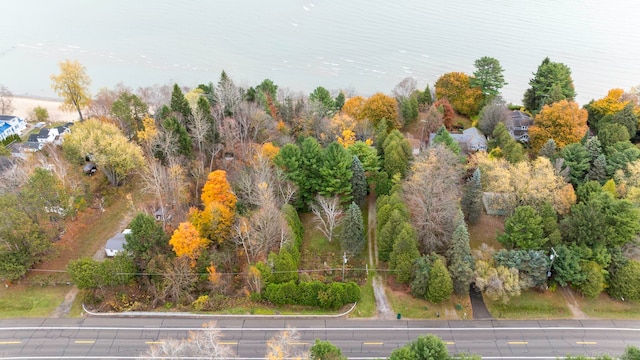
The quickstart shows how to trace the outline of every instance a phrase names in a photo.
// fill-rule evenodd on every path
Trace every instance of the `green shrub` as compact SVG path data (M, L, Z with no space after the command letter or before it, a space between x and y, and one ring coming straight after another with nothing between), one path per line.
M583 272L587 275L585 281L584 281L578 285L578 289L585 297L590 298L594 298L601 293L604 289L604 277L602 269L600 265L593 261L589 261L582 265Z
M615 272L611 278L608 291L611 296L618 299L624 298L625 300L640 301L640 262L634 260L630 260L627 264Z

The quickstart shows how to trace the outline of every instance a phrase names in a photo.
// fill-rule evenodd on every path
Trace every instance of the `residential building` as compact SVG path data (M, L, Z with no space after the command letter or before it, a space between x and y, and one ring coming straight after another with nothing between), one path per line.
M488 147L487 139L483 133L478 129L474 127L469 128L464 130L461 134L455 133L450 133L451 136L460 146L462 153L467 154L479 151L487 151ZM429 143L431 144L436 134L432 132L429 136Z
M516 140L523 143L529 143L529 133L528 131L529 127L533 125L533 119L527 114L518 110L510 112L509 119L506 124L508 130L511 136Z
M14 134L19 135L26 129L27 125L25 120L16 116L6 115L0 115L0 141L1 141Z

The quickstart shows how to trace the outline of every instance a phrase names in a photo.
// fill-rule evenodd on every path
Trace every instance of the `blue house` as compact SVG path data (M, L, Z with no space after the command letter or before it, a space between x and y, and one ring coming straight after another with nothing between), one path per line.
M25 120L16 116L4 115L0 115L0 141L1 141L14 134L19 135L25 130L27 125Z

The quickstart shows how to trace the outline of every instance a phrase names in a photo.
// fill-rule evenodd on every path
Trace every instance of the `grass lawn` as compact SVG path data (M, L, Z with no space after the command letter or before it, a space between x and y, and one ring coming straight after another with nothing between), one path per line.
M361 297L356 307L349 317L356 318L363 318L372 317L376 314L377 308L372 284L373 274L370 274L366 284L360 285L361 293Z
M571 318L572 314L566 303L560 291L546 291L542 293L531 290L521 292L523 293L518 297L512 298L506 306L485 297L485 303L493 316L498 319L564 319Z
M69 286L46 286L17 285L0 290L0 318L31 317L46 317L56 309L64 299L66 294L72 288Z
M396 314L401 314L402 318L415 319L441 319L445 320L468 319L472 319L472 311L469 296L462 297L453 295L450 298L438 304L432 303L426 300L414 298L412 295L406 292L393 290L389 286L385 286L386 294L392 310Z
M472 250L479 248L483 242L497 250L502 248L502 246L496 239L497 231L504 231L504 222L505 218L501 216L496 216L488 215L483 213L477 223L473 225L470 225L468 229L470 238L470 246Z
M593 299L588 299L578 296L575 297L582 311L589 317L611 319L640 319L640 303L632 301L621 301L613 299L606 293L601 293L599 296Z

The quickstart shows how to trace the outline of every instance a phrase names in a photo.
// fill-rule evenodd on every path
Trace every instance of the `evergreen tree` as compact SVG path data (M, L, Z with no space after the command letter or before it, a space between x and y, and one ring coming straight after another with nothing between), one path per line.
M351 182L353 173L351 169L353 158L347 150L341 145L336 142L332 142L322 153L322 165L319 170L321 176L320 187L318 193L324 197L340 196L343 204L352 201L352 184Z
M336 111L340 111L344 105L345 101L345 97L344 92L340 91L340 92L336 97L334 101L335 101L335 107Z
M453 282L442 258L437 258L432 265L429 274L429 280L426 293L426 297L430 302L437 303L449 298L453 291Z
M566 146L560 151L560 155L564 160L565 167L569 167L569 180L574 187L576 187L584 182L590 166L589 160L589 154L583 145L579 143L574 143Z
M393 141L389 143L385 148L384 158L383 163L384 169L387 174L393 175L398 174L402 177L404 177L408 169L409 165L409 160L398 142Z
M555 246L561 243L562 239L558 224L558 215L552 204L546 201L540 208L538 212L542 220L543 236L549 239L548 242L551 246Z
M565 64L553 62L547 57L542 62L534 76L529 82L530 88L525 92L523 102L524 106L533 113L537 113L545 104L550 104L556 101L565 99L569 101L573 100L575 96L575 91L571 74L571 70Z
M469 234L465 223L461 222L453 233L452 245L448 253L449 261L450 261L449 270L453 283L453 287L456 294L461 295L467 295L469 291L469 287L474 275L474 260L471 254L471 251L469 243Z
M502 152L504 158L511 163L514 164L523 160L524 158L524 149L522 145L514 139L510 135L504 123L498 123L495 127L493 134L493 140L490 148L500 148Z
M429 278L429 274L431 267L431 260L429 256L425 255L417 259L414 264L414 273L413 280L411 283L411 292L414 297L422 299L426 299L426 292L428 284Z
M582 270L580 265L581 259L580 254L567 246L561 244L555 248L557 256L554 259L552 267L552 271L554 275L554 280L562 286L566 286L570 283L574 284L578 284L584 281L587 275Z
M365 175L363 166L358 157L359 156L354 155L351 167L352 174L351 181L352 194L353 200L356 204L361 205L363 204L367 194L367 180Z
M407 217L398 210L393 210L388 220L382 228L381 231L377 233L378 253L379 259L382 261L389 261L393 247L402 225L407 222Z
M630 138L634 138L638 129L638 117L635 112L633 103L630 103L625 106L623 110L616 113L612 115L611 120L612 123L619 124L625 126L630 136Z
M393 249L390 255L390 259L389 266L391 270L395 270L395 277L398 282L403 283L408 283L412 280L413 270L413 264L420 256L417 244L416 232L408 222L403 222L400 227L398 235L393 245Z
M474 76L470 78L470 85L473 87L480 87L483 95L487 98L491 98L496 96L500 93L500 89L506 84L503 74L504 70L497 59L485 56L476 60L474 63L476 70L473 74Z
M516 208L514 214L505 221L504 233L498 236L498 241L507 248L530 249L541 249L549 239L543 237L542 219L537 213L535 209L530 206L521 206Z
M365 241L364 227L361 210L358 205L353 202L348 206L342 221L342 230L341 243L343 251L354 255L358 256L364 247Z
M480 170L478 167L474 172L471 178L468 179L465 185L461 202L461 206L464 216L471 225L477 223L483 211L481 176Z
M321 109L321 117L327 116L331 116L335 111L335 100L331 96L328 90L323 87L319 86L309 95L309 101L313 103L319 104Z
M555 157L557 149L555 141L553 139L549 139L543 146L538 153L539 156L542 156L547 158L551 160Z
M174 84L173 90L172 92L170 105L171 111L178 113L180 116L180 122L182 126L186 127L190 120L192 116L192 111L188 101L184 95L178 84Z
M607 167L607 162L606 158L604 154L599 154L593 162L590 169L588 173L588 180L598 181L600 183L607 179L607 172L606 165Z
M299 181L301 181L295 184L298 186L299 192L298 202L299 208L304 208L309 205L321 188L323 178L321 174L320 170L323 165L323 154L321 146L315 138L311 137L308 137L303 139L300 145L301 155L301 175Z
M433 99L430 87L427 83L427 85L424 91L420 93L420 96L418 96L418 101L419 105L422 105L429 106L433 103Z
M402 99L399 103L400 111L402 118L404 126L408 126L417 121L419 114L419 106L418 101L416 96L412 96Z
M163 126L166 131L173 134L177 138L178 142L178 153L187 157L191 157L193 150L191 137L189 135L185 127L180 123L176 117L171 116L164 121Z
M435 146L437 144L442 144L450 150L457 155L459 155L461 151L459 144L453 138L446 129L444 125L437 130L434 138L433 138L431 146Z
M138 270L144 272L147 264L156 254L166 253L169 248L169 238L162 227L153 216L142 213L138 213L134 218L129 225L131 233L125 235L126 241L123 246L124 249L131 253Z

